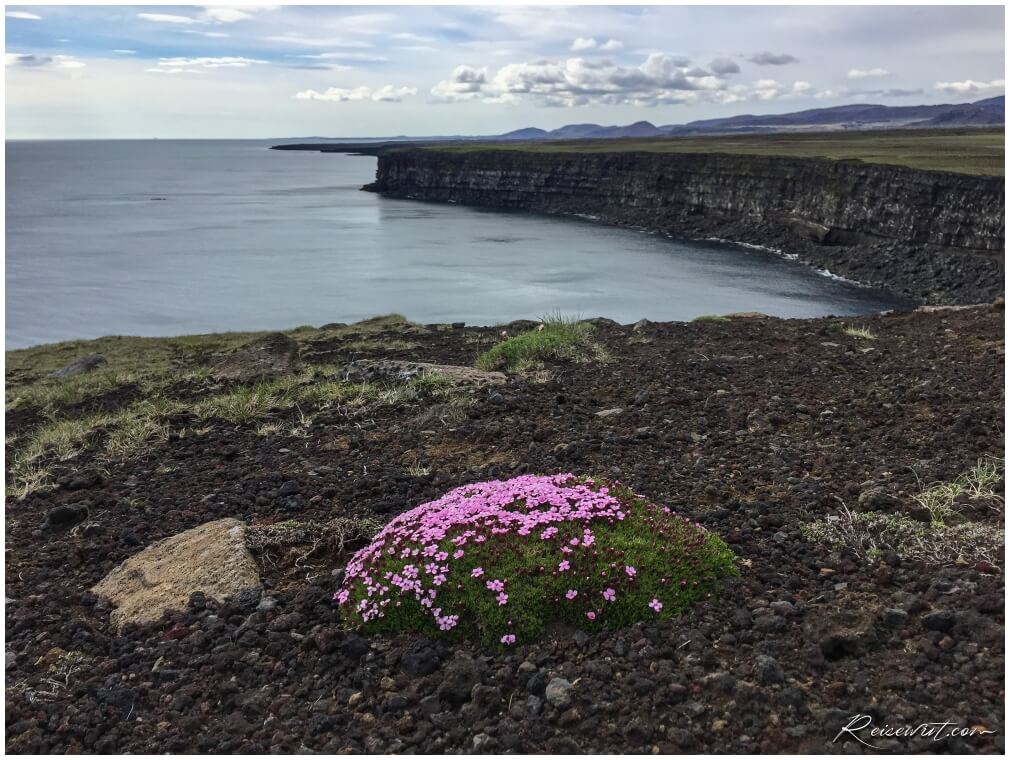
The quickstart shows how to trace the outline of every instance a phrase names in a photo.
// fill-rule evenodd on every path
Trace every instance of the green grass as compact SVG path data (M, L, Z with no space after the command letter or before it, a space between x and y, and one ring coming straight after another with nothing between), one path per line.
M920 169L945 171L979 175L1004 176L1004 133L1002 129L951 129L947 130L889 130L883 131L683 137L663 138L532 142L528 143L499 143L429 146L425 149L461 153L484 151L521 151L535 153L581 153L632 152L729 154L816 158L835 160L859 160L867 163L897 165Z
M459 614L458 626L447 634L437 629L430 610L423 607L410 592L400 595L401 605L387 605L382 618L364 624L367 630L388 632L413 631L435 636L478 638L488 644L498 644L505 633L513 633L519 642L533 641L550 625L558 624L592 630L623 627L641 620L669 619L718 593L723 578L737 574L735 556L717 535L699 529L690 520L666 513L624 488L612 485L610 491L622 500L626 517L619 521L600 520L587 523L596 538L591 550L581 549L562 555L559 548L575 535L581 538L584 524L558 523L558 538L544 541L539 535L491 535L485 544L467 543L465 556L451 563L450 571L438 594L437 604L445 614ZM402 574L407 564L424 565L428 560L385 555L374 576L383 578L386 572ZM507 604L501 605L485 584L493 579L506 579ZM366 597L365 587L359 582L353 589L346 609L356 622L355 603ZM456 547L452 540L464 528L450 532L437 546L451 555ZM554 572L559 556L571 558L571 572ZM603 591L609 587L617 593L614 601L605 601ZM663 607L657 612L648 605L658 599ZM633 580L625 571L626 565L636 569ZM478 578L471 575L475 567L485 571ZM577 593L571 600L566 595L571 589ZM592 621L587 616L587 610L598 616Z
M530 365L540 360L564 358L580 361L610 361L604 349L592 340L593 325L571 318L554 315L542 319L542 327L507 339L480 355L476 362L477 368L487 371L503 369L513 371Z

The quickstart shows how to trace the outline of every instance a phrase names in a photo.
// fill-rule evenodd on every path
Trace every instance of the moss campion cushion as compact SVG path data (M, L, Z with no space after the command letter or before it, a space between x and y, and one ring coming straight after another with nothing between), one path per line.
M395 518L347 565L344 583L335 596L350 619L377 631L418 631L433 634L478 636L483 640L507 645L537 637L550 622L587 628L620 627L639 620L673 616L717 592L722 578L736 573L734 556L719 537L667 507L652 504L621 485L567 474L523 477L465 485Z

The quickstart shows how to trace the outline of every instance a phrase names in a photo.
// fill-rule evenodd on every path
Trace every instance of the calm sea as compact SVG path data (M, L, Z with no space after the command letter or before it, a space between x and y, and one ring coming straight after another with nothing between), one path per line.
M386 199L358 189L374 177L375 158L268 150L269 141L153 141L8 142L6 146L6 348L10 349L43 343L113 334L156 335L279 328L351 321L394 311L416 321L491 324L553 312L609 317L626 324L640 319L685 320L705 314L752 310L787 317L870 313L901 304L885 294L835 280L770 253L723 244L683 242L578 220Z

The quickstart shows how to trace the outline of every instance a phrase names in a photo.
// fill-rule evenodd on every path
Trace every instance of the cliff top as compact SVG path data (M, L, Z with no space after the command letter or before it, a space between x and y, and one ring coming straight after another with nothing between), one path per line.
M944 171L976 175L1004 176L1004 130L959 129L955 130L912 130L847 133L775 134L634 139L632 138L510 143L477 143L425 146L430 150L465 152L484 150L503 150L542 153L590 153L638 151L668 153L714 153L856 160L877 164L899 165L918 169Z

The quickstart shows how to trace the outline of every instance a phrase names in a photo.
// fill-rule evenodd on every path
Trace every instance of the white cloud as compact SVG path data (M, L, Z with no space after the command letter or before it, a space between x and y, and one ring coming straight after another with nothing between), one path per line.
M267 41L298 46L321 48L332 47L359 48L369 48L373 47L372 43L359 40L349 40L343 37L311 37L298 33L291 32L281 35L269 36L263 39Z
M227 7L209 6L205 8L204 15L212 20L223 23L232 23L253 18L253 14L238 7Z
M132 55L136 54L137 50L127 49L113 49L111 52L118 54L125 55Z
M175 57L159 59L159 67L175 68L180 67L215 68L241 68L256 64L265 64L269 62L264 60L233 56L223 57Z
M196 69L178 68L160 68L156 67L154 68L148 68L144 69L145 72L163 74L183 74L187 73L192 74L199 74L204 73Z
M886 69L881 68L863 69L854 68L848 71L847 78L855 80L885 76L889 73Z
M8 18L24 20L42 20L42 17L33 13L25 11L6 11L4 15Z
M364 86L350 89L331 87L321 92L311 89L299 92L294 95L294 99L336 102L363 101L384 102L400 102L404 97L416 95L416 88L408 87L395 87L391 85L386 85L377 89Z
M613 105L653 105L677 103L698 99L703 93L718 91L726 87L724 81L703 70L690 67L690 60L683 57L653 53L638 67L621 66L605 59L572 58L564 60L542 60L504 65L490 78L486 69L467 66L457 66L450 79L439 82L430 91L438 100L451 101L480 99L490 103L507 103L529 98L543 105L572 107L591 103Z
M968 80L948 82L936 82L935 89L951 94L964 95L972 95L990 92L995 92L1005 89L1005 80L977 81L968 79Z
M610 38L605 42L600 43L594 37L578 37L572 43L570 49L577 52L596 49L608 52L615 52L623 49L624 45L620 40Z
M795 81L792 88L792 94L795 95L800 96L812 94L813 87L811 83L806 81Z
M197 35L209 38L226 38L230 36L228 33L220 32L187 29L182 31L186 34Z
M202 22L196 18L172 14L150 13L138 13L136 17L149 21L157 23L178 24L197 24Z

